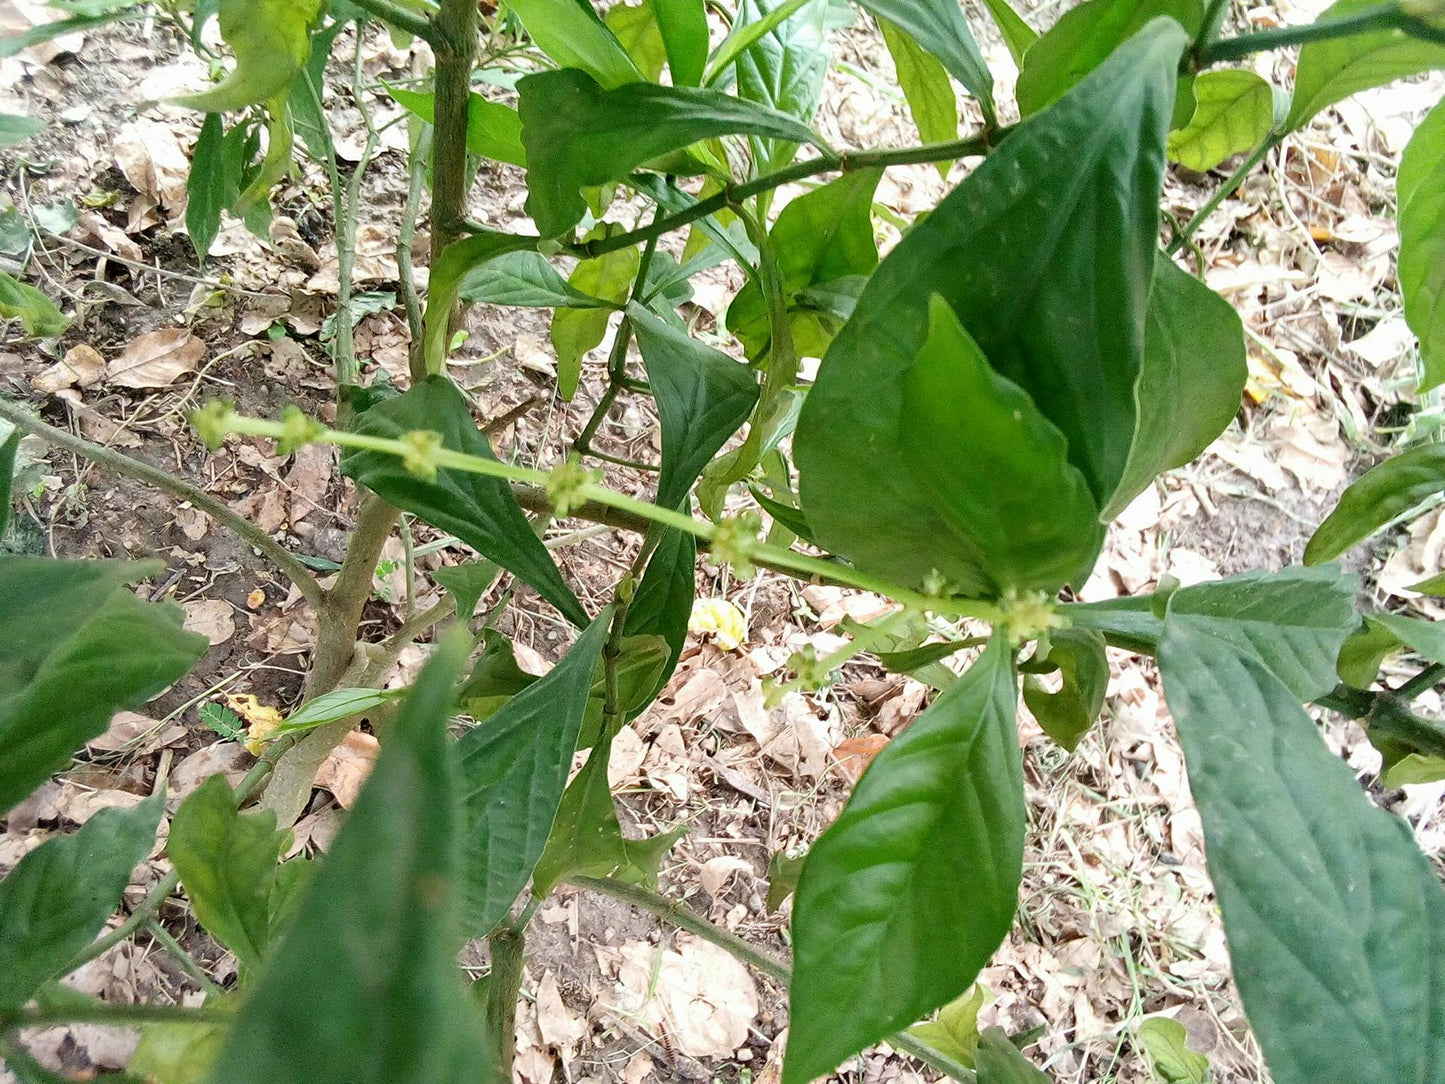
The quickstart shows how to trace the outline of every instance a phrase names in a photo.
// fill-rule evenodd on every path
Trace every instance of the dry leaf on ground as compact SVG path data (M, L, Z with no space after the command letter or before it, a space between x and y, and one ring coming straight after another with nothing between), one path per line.
M184 604L186 629L206 636L213 647L230 639L235 634L234 612L230 603L222 599L195 599Z
M631 941L620 947L616 993L621 1011L636 1014L637 1021L652 1034L666 1036L670 1044L691 1058L728 1058L747 1041L750 1026L758 1014L758 991L747 969L726 950L686 934L678 934L674 949L665 949L645 942Z
M195 371L206 352L206 345L200 338L183 328L167 328L139 336L128 345L123 353L108 366L107 383L124 387L141 389L166 387L183 374Z
M349 809L354 805L361 788L374 766L381 745L373 735L357 730L351 732L332 751L319 769L315 782L316 787L328 790L342 807Z

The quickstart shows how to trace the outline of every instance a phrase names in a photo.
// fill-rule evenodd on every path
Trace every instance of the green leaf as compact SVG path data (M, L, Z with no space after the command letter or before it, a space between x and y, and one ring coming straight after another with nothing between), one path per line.
M615 4L607 10L603 21L632 59L647 82L658 83L667 59L666 49L661 31L654 17L651 5L645 2L634 6L623 1Z
M976 1056L977 1084L1050 1084L1050 1078L1034 1066L1014 1045L1004 1031L996 1026L984 1030L981 1034Z
M522 307L593 309L613 309L616 303L584 293L568 283L545 257L536 252L521 251L503 255L483 263L466 273L459 286L458 296L465 302Z
M558 389L562 399L570 401L579 386L583 356L603 342L612 310L593 307L557 309L552 318L550 337L558 358ZM640 266L640 254L637 248L628 246L592 259L579 261L568 281L572 288L621 307L628 297ZM605 236L605 226L600 233Z
M908 1028L908 1033L924 1041L929 1047L969 1068L973 1068L980 1038L978 1026L978 1014L989 999L989 991L981 985L976 984L963 994L939 1010L935 1018Z
M186 227L199 262L203 264L221 224L221 213L227 203L222 152L224 140L224 127L220 114L207 114L194 148L190 172L187 179Z
M18 428L13 428L6 439L0 442L0 539L3 539L11 515L12 489L15 471L15 464L21 433Z
M272 733L273 736L302 732L327 723L367 713L382 705L400 698L405 693L403 689L340 688L311 699L281 722Z
M296 133L300 135L305 146L312 159L320 163L327 163L335 150L327 111L320 97L324 81L325 68L336 38L346 26L345 21L336 21L313 32L311 36L310 56L290 86L288 105ZM333 4L332 16L337 14Z
M182 629L183 613L177 605L144 603L124 586L154 574L160 563L61 561L35 557L0 556L0 812L6 811L52 773L66 765L73 750L104 731L114 711L139 707L187 672L207 647L207 639Z
M6 147L19 143L44 130L47 125L43 119L23 115L0 113L0 147Z
M854 171L791 200L783 209L768 234L778 259L778 269L796 333L798 329L799 294L812 287L846 278L870 275L879 263L872 218L873 196L882 171ZM729 306L726 319L728 329L740 338L749 357L760 358L770 346L771 330L767 302L756 278L748 280ZM835 332L844 321L834 321Z
M979 102L987 124L994 122L993 77L969 28L961 3L956 0L856 0L859 6L903 31L926 52L941 61L943 65Z
M794 894L806 860L806 855L790 856L784 851L773 852L770 857L767 869L768 889L766 899L766 907L769 914L779 910L788 897Z
M604 87L615 88L641 79L642 75L614 35L596 15L590 3L579 4L570 0L509 0L509 7L520 19L536 45L563 68L580 69L589 74Z
M1415 753L1410 753L1386 768L1382 778L1382 785L1387 789L1394 789L1407 785L1432 783L1445 779L1445 758Z
M517 694L498 712L458 741L463 786L468 859L466 929L470 935L483 936L504 918L541 856L561 800L611 616L605 609L552 670Z
M1228 158L1253 148L1271 132L1275 117L1275 88L1252 71L1243 68L1203 72L1195 78L1193 89L1196 101L1195 112L1186 126L1169 134L1168 156L1186 167L1202 172L1213 169Z
M1145 349L1136 391L1137 415L1135 433L1124 472L1100 518L1112 522L1163 471L1181 467L1200 455L1227 427L1239 410L1248 373L1242 323L1233 306L1162 254L1158 256L1146 316Z
M1207 1057L1187 1047L1187 1030L1176 1020L1164 1017L1151 1017L1139 1025L1138 1039L1147 1053L1155 1073L1169 1084L1208 1084L1210 1063Z
M220 0L218 16L222 38L235 54L236 65L222 82L205 92L173 99L177 104L202 111L217 113L234 111L273 99L284 92L309 58L311 45L310 28L320 17L324 0Z
M655 503L667 508L680 507L703 468L748 418L760 395L756 377L747 366L690 338L686 333L668 326L634 303L628 313L657 406L662 438L662 462Z
M1307 566L1334 559L1430 497L1445 490L1445 445L1431 444L1414 448L1388 459L1369 470L1346 489L1336 507L1316 530L1307 543L1303 560Z
M518 82L524 143L529 163L527 209L543 237L555 237L571 229L587 211L580 189L624 179L632 170L653 159L704 140L727 134L755 134L812 143L815 139L809 127L790 116L709 89L632 83L609 91L581 70L565 69L529 75Z
M791 12L736 55L736 87L739 97L810 123L819 103L829 61L824 28L827 5L819 0L739 0L732 33L719 49L711 70L722 73L721 59L733 42L778 14L791 8ZM757 174L780 168L793 159L798 143L809 140L784 137L780 139L753 138L754 168Z
M563 795L547 844L534 870L532 892L539 899L545 898L557 884L574 877L609 877L628 883L656 887L659 863L671 847L689 829L686 824L644 840L624 839L608 782L607 767L613 736L609 732L592 748L587 761Z
M972 668L880 753L860 780L842 814L811 849L798 886L793 915L794 960L790 1034L783 1073L784 1084L803 1084L834 1069L842 1060L960 996L1009 930L1017 903L1025 827L1022 765L1014 722L1016 681L1007 642L998 634Z
M1059 745L1072 751L1098 717L1103 705L1109 677L1109 669L1103 636L1096 631L1083 629L1054 630L1049 636L1049 651L1040 662L1056 666L1063 681L1058 692L1049 692L1041 682L1031 674L1024 675L1023 699L1045 733Z
M38 338L56 338L63 333L68 324L68 320L44 293L6 273L0 271L0 319L19 319L27 335Z
M341 460L342 471L392 504L455 536L528 583L579 627L588 621L584 610L562 578L548 551L531 531L524 514L505 480L443 468L430 482L407 471L396 455L361 450L349 452ZM357 430L364 434L394 439L416 430L439 432L446 448L495 460L490 444L478 428L460 391L444 376L430 376L403 395L377 404L358 418Z
M270 942L269 919L270 895L276 879L280 852L288 834L277 832L274 810L240 814L230 786L223 775L211 776L181 804L172 822L166 850L179 874L201 925L235 953L243 967L258 968Z
M521 119L516 109L489 100L474 92L468 98L467 147L470 152L481 157L525 167L527 163L523 144ZM435 95L430 92L420 92L386 85L387 91L398 103L427 124L435 123Z
M701 83L705 69L709 46L709 37L704 0L647 0L663 38L674 86L690 85L695 86Z
M1336 667L1340 680L1346 684L1361 689L1368 689L1375 681L1385 657L1401 647L1397 637L1382 626L1365 619L1345 641L1341 648Z
M1333 565L1312 568L1288 567L1278 572L1252 572L1224 580L1179 589L1169 598L1168 613L1189 620L1192 626L1259 658L1300 700L1309 700L1331 691L1337 683L1336 662L1345 639L1359 626L1353 602L1358 579Z
M794 442L803 510L820 544L876 574L916 584L934 567L948 579L978 578L976 567L918 542L946 534L931 496L918 486L898 487L908 468L899 434L909 426L903 400L905 377L929 336L931 295L941 295L998 374L1018 385L1067 439L1069 460L1082 472L1097 502L1109 499L1123 473L1136 423L1135 386L1144 359L1146 306L1155 257L1163 150L1184 34L1172 21L1160 19L1133 38L1049 111L1023 124L888 255L870 280L851 319L828 350L804 405ZM860 529L856 492L869 494L869 524Z
M446 732L454 685L471 645L465 631L455 630L440 642L410 693L354 808L313 880L292 927L264 970L259 986L241 1007L212 1077L213 1084L354 1084L358 1079L433 1084L495 1080L477 1017L455 964L461 944L461 863L458 782Z
M1421 391L1445 382L1445 107L1437 103L1416 130L1404 151L1396 178L1397 210L1400 238L1398 275L1407 321L1418 337L1424 370Z
M1017 13L1007 0L983 0L984 6L988 11L998 30L1016 65L1021 65L1025 54L1039 36Z
M1027 118L1055 102L1151 21L1165 15L1177 21L1191 38L1198 30L1203 18L1203 0L1088 0L1064 14L1052 28L1027 50L1020 68L1016 93L1021 115Z
M458 565L439 568L432 572L432 578L453 596L457 617L465 623L474 615L481 597L489 591L502 573L501 567L494 562L486 560L464 562Z
M516 695L538 680L536 676L522 671L517 664L511 642L494 629L484 629L482 634L483 650L459 695L462 708L479 723L490 717Z
M1383 85L1445 65L1445 46L1395 27L1354 33L1307 44L1301 49L1297 65L1293 100L1284 128L1289 131L1299 129L1321 110L1361 90ZM1319 21L1355 14L1374 5L1374 0L1339 0L1320 14Z
M0 58L11 57L32 46L69 34L94 29L114 22L138 19L147 9L143 8L138 0L127 0L106 11L94 14L85 14L38 24L17 35L0 38Z
M1171 605L1159 657L1165 692L1184 749L1191 791L1203 821L1208 867L1224 920L1236 984L1273 1078L1279 1084L1345 1084L1363 1080L1436 1081L1445 1073L1445 1030L1438 1025L1445 1000L1445 964L1437 948L1445 936L1445 895L1404 822L1372 804L1348 769L1322 742L1317 728L1291 691L1252 653L1242 652L1192 616L1176 613Z
M164 797L159 794L129 809L102 808L74 834L52 838L24 856L0 885L0 1000L0 1009L22 1006L42 984L65 973L71 961L93 941L117 907L133 870L149 854L164 807Z
M908 474L893 481L898 492L909 486L933 504L937 533L917 535L918 552L966 593L997 595L1010 588L1052 590L1064 583L1083 584L1104 539L1098 511L1082 474L1066 459L1065 439L1019 387L994 371L942 298L932 298L929 337L903 379L903 416L910 420L898 439ZM877 513L867 502L855 505L855 530L866 531Z
M957 138L959 121L954 90L945 68L939 60L920 46L912 37L885 19L879 19L878 25L893 62L898 80L923 143L941 142ZM935 163L941 175L946 178L951 164L946 160Z
M646 697L648 703L660 692L672 675L687 639L691 610L695 595L696 567L696 547L694 535L679 529L654 527L661 535L636 590L625 621L624 632L630 636L657 635L668 645L669 657L659 673L654 687Z
M1445 627L1436 622L1394 614L1371 614L1366 617L1367 623L1388 631L1395 639L1431 662L1445 662Z
M204 1084L224 1043L228 1028L223 1023L186 1023L147 1024L141 1027L141 1039L126 1068L129 1073L152 1084ZM208 1009L219 1002L208 1002Z
M424 352L428 373L439 374L444 371L450 332L450 317L462 279L471 269L487 261L512 252L530 248L536 244L536 238L489 231L479 231L448 246L430 270L424 319Z

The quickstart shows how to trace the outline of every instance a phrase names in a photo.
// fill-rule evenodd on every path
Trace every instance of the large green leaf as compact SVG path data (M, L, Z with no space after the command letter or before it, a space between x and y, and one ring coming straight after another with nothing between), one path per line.
M1303 563L1311 565L1334 559L1381 528L1435 494L1445 490L1445 445L1433 444L1418 447L1392 457L1372 468L1345 490L1336 507L1316 530L1306 545Z
M203 264L220 226L222 209L228 204L222 152L224 137L224 127L221 115L212 113L207 115L195 145L187 185L186 228L199 262Z
M1021 65L1016 94L1021 114L1026 118L1056 101L1111 55L1120 45L1157 17L1170 16L1192 36L1197 31L1204 15L1202 0L1088 0L1064 14L1055 25L1027 50Z
M1268 135L1275 123L1275 88L1252 71L1244 69L1226 69L1202 73L1194 79L1193 90L1197 106L1186 127L1170 134L1167 146L1169 157L1187 167L1201 172L1213 169L1229 157L1252 149Z
M1163 255L1158 256L1146 317L1145 351L1135 396L1138 410L1135 434L1123 475L1101 518L1110 522L1163 471L1180 467L1197 457L1227 427L1239 409L1248 373L1242 323L1233 306Z
M235 67L221 83L205 92L177 98L177 104L202 111L218 113L234 111L272 99L285 90L309 58L311 45L310 27L320 16L324 0L220 0L219 23L222 36L235 55Z
M24 856L0 885L0 1005L0 1009L21 1006L44 983L64 973L71 961L100 933L117 907L134 868L149 854L164 807L164 798L158 795L131 808L105 808L96 813L76 833L51 839Z
M611 88L642 79L641 74L614 35L596 15L590 3L581 4L567 0L509 0L509 7L521 20L528 33L539 48L564 68L582 69L604 86Z
M792 923L794 947L790 1033L783 1075L784 1084L803 1084L834 1069L842 1060L960 996L1009 930L1017 903L1025 827L1022 765L1015 725L1016 681L1007 642L998 634L974 666L909 727L882 750L857 785L844 811L808 854L797 890Z
M709 35L704 0L646 0L661 32L674 85L699 85L703 78L709 47Z
M443 640L417 680L352 811L307 892L293 925L263 971L260 985L242 1006L211 1079L214 1084L359 1084L458 1084L492 1084L491 1051L483 1044L479 1020L455 964L461 942L461 861L458 780L446 730L454 686L470 647L470 637L458 629Z
M1068 628L1051 631L1048 652L1039 662L1040 666L1047 665L1059 673L1061 684L1057 692L1050 692L1034 674L1025 674L1023 686L1023 699L1045 733L1061 746L1072 751L1097 718L1103 706L1109 678L1109 669L1103 636L1094 630Z
M1330 753L1293 693L1252 653L1242 652L1191 617L1170 608L1160 652L1160 671L1186 756L1190 787L1204 824L1208 867L1223 915L1236 983L1274 1080L1281 1084L1352 1084L1362 1080L1440 1082L1445 1073L1445 895L1405 824L1372 804L1344 763Z
M1437 103L1416 130L1403 153L1396 180L1397 208L1400 236L1398 275L1407 321L1418 337L1424 369L1423 390L1445 382L1445 107Z
M795 198L784 207L769 233L791 318L795 347L806 356L823 350L844 321L832 319L826 327L811 331L809 325L827 316L799 295L810 288L870 274L879 263L872 218L873 196L882 171L855 171ZM738 336L749 357L760 358L770 345L771 329L767 302L757 279L749 279L730 304L726 320L728 329Z
M473 935L485 935L503 918L524 887L545 846L561 800L611 616L605 609L550 672L515 695L504 707L459 740L467 841L467 891L466 930Z
M1432 662L1445 662L1445 624L1401 615L1380 613L1367 615L1366 622L1385 630L1396 640Z
M1361 90L1386 84L1445 65L1445 46L1396 28L1389 28L1355 33L1309 43L1301 49L1297 65L1293 101L1285 125L1286 130L1294 130L1302 126L1321 110ZM1319 15L1321 20L1352 15L1374 5L1374 0L1339 0Z
M582 292L565 280L546 258L536 252L520 251L502 255L479 265L462 276L457 295L465 302L524 307L591 309L611 309L617 307L616 303Z
M623 1L614 4L607 10L603 20L636 65L647 83L660 83L662 72L667 62L666 45L650 4L644 2L634 6Z
M466 139L468 151L479 156L525 167L527 163L521 136L522 129L520 117L516 109L487 99L474 92L469 95ZM428 124L434 123L435 107L435 94L388 86L387 91L399 104Z
M173 820L166 848L203 927L234 952L243 966L258 967L269 943L269 906L285 834L277 832L274 810L239 814L231 788L223 774L210 777L180 805Z
M662 443L662 461L655 502L670 509L680 506L705 465L746 421L760 395L757 380L749 368L721 352L708 348L634 304L628 312L658 411Z
M829 62L824 31L827 4L813 0L804 0L801 7L793 0L739 0L733 33L764 21L773 13L793 6L793 12L750 44L736 57L736 85L738 96L810 123L819 103ZM800 140L785 137L781 139L753 138L755 170L760 173L783 167L793 156Z
M0 320L19 319L27 335L39 338L57 337L65 331L68 321L51 300L41 291L5 272L0 272Z
M978 99L988 123L994 121L993 78L969 27L959 0L855 0L861 8L905 31L919 46L938 59L951 74Z
M448 246L430 270L425 311L424 350L427 372L438 375L444 371L450 333L450 319L462 280L469 271L487 261L509 253L530 248L536 244L536 238L492 231L481 231L466 237Z
M433 481L408 472L396 455L361 450L349 452L341 460L341 470L392 504L456 536L528 583L579 627L587 623L587 616L540 540L532 532L523 513L505 480L460 471L441 469ZM430 376L403 395L377 404L360 417L356 429L365 434L396 439L419 429L439 433L446 448L490 459L496 458L486 437L480 432L460 391L444 376Z
M992 18L1016 65L1021 65L1025 54L1040 35L1018 15L1008 0L983 0L983 4Z
M1064 583L1084 583L1104 538L1097 508L1080 471L1067 460L1064 438L1021 388L994 371L942 298L932 298L929 337L903 379L903 416L909 420L899 437L908 476L893 479L896 491L908 484L932 503L938 534L918 536L922 553L964 593L997 595L1009 588L1054 590ZM866 501L854 504L859 518L872 521L877 511Z
M587 208L580 189L623 179L635 168L666 153L724 134L750 134L810 143L815 138L807 125L790 116L709 89L630 83L609 91L583 71L564 69L527 76L518 83L524 143L528 162L526 207L543 237L559 236L580 221Z
M976 1058L977 1084L1050 1084L1050 1078L1031 1063L1012 1042L1006 1032L997 1027L990 1027L981 1032Z
M888 255L870 280L852 317L829 349L804 405L794 443L804 513L820 544L877 573L917 584L933 569L952 579L978 578L973 564L933 550L928 540L946 534L930 493L898 482L910 475L899 434L912 423L903 405L905 376L928 338L930 296L941 295L999 374L1017 384L1067 439L1069 460L1082 472L1097 502L1109 499L1122 475L1135 427L1135 386L1145 353L1145 315L1155 256L1164 141L1184 34L1173 21L1160 19L1136 36L1049 111L1023 124ZM866 516L860 513L859 491L866 494Z
M897 79L923 143L941 142L957 138L959 120L954 89L941 62L917 43L911 36L885 19L879 19L878 25L886 46L893 61ZM946 178L951 165L947 160L935 163L941 174Z
M7 810L53 772L65 766L72 752L105 729L114 711L141 706L187 672L207 647L206 638L183 630L183 613L176 605L143 603L125 585L155 574L160 563L61 561L34 557L0 556L0 812Z
M1192 627L1208 633L1240 650L1254 654L1302 701L1328 693L1337 683L1336 662L1343 642L1359 625L1353 602L1358 580L1332 564L1313 568L1288 567L1278 572L1251 572L1225 580L1179 589L1169 599L1169 614L1188 618Z

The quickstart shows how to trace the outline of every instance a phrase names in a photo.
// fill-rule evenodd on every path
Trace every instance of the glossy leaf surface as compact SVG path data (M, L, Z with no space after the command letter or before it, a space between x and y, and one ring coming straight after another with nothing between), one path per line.
M667 508L678 508L704 467L747 419L758 399L759 386L749 367L720 352L704 346L682 331L669 326L634 304L627 310L646 369L651 390L657 405L662 441L662 461L655 502Z
M1007 644L998 636L970 670L880 753L860 780L842 814L811 849L798 885L793 914L794 961L789 1040L783 1075L784 1084L803 1084L834 1069L842 1060L960 996L1007 933L1016 907L1025 827L1022 767L1015 724L1016 681Z
M716 136L741 133L789 139L799 143L813 140L812 130L795 118L708 89L632 83L608 91L583 71L566 69L527 76L518 83L524 143L529 167L527 209L544 238L561 235L580 221L587 208L580 189L624 179L632 170L654 158Z
M354 450L341 458L341 470L392 504L456 536L528 583L575 624L584 625L588 618L543 545L532 532L526 518L505 480L453 470L440 470L434 480L426 480L406 470L396 455ZM446 377L433 375L403 395L377 404L361 416L356 427L362 433L394 439L419 429L439 433L446 448L490 459L496 458L486 437L480 432L461 393Z
M699 85L703 78L709 47L709 35L704 0L646 0L662 35L673 85Z
M0 556L0 813L10 808L53 772L65 766L73 750L104 731L114 711L139 707L187 672L207 647L207 639L182 629L183 612L175 605L143 603L125 585L158 572L159 563L64 561L30 557Z
M527 31L539 48L564 68L582 69L603 86L613 88L643 78L634 63L613 34L597 16L591 6L554 0L511 0L510 7L521 20Z
M1445 959L1445 895L1404 822L1372 804L1344 763L1330 752L1294 694L1260 661L1171 607L1158 661L1184 750L1190 786L1204 823L1208 868L1221 906L1236 982L1272 1074L1279 1084L1341 1084L1363 1080L1445 1081Z
M803 510L820 544L874 572L915 584L935 568L947 578L977 580L975 565L931 545L945 533L931 493L899 482L910 475L899 434L905 429L904 378L928 336L930 296L942 295L998 374L1016 383L1067 439L1069 461L1082 472L1097 502L1111 496L1124 470L1135 427L1135 384L1143 362L1146 308L1155 257L1163 148L1184 34L1169 20L1157 21L1127 44L1047 113L1022 125L889 254L869 281L851 319L829 349L805 404L794 440ZM855 498L860 488L870 494L866 510Z
M1336 507L1314 532L1305 549L1304 564L1311 565L1334 559L1428 498L1445 490L1445 445L1430 444L1420 446L1394 456L1373 467L1346 489Z
M133 870L151 851L165 799L157 795L129 809L111 807L99 810L73 834L53 837L25 855L0 885L0 1009L17 1007L25 1003L42 984L62 974L73 959L99 935L118 906Z
M568 283L546 258L535 252L524 251L506 254L480 264L465 275L459 284L458 295L464 302L523 307L550 307L587 309L615 307L615 303L585 293Z
M461 824L457 775L446 728L455 684L471 642L459 630L443 640L417 680L356 803L310 886L293 925L264 971L259 985L241 1008L211 1078L214 1084L358 1084L448 1084L493 1082L494 1076L476 1014L455 964L461 944Z
M1418 337L1424 369L1422 391L1445 382L1445 109L1438 102L1417 128L1403 154L1396 179L1397 211L1400 234L1398 276L1408 324Z
M740 97L809 123L817 110L828 65L825 32L826 5L815 0L803 0L801 6L792 0L739 0L735 27L747 28L765 21L771 14L792 7L793 12L758 37L736 57L736 89ZM786 166L802 139L785 137L781 139L756 138L752 140L758 173Z
M467 845L467 886L466 931L475 937L487 933L503 918L524 887L541 855L555 819L586 710L593 678L607 634L611 611L606 609L582 634L563 659L551 671L515 695L503 708L461 738L457 746L461 769Z
M521 136L521 119L516 109L487 99L474 92L468 97L467 146L469 151L479 156L520 166L526 166L526 158ZM388 86L387 91L402 106L428 124L433 123L435 112L435 94Z

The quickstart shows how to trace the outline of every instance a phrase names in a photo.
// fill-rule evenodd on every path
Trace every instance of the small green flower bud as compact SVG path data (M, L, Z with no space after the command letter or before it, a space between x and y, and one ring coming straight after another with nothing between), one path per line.
M403 435L400 439L407 447L402 456L403 467L409 472L428 481L434 481L438 473L437 455L443 448L443 438L438 432L423 430L414 430Z
M190 423L204 443L213 451L218 450L231 430L232 421L235 415L232 402L223 400L211 400L190 415Z
M545 486L549 501L557 517L565 517L586 501L584 488L598 480L600 473L588 470L573 458L557 465L549 474Z
M1014 646L1045 636L1049 630L1066 627L1068 622L1056 610L1054 602L1044 592L1035 590L1021 592L1011 587L1005 591L999 602L1003 623L1008 632L1010 641Z
M320 437L324 431L324 427L318 422L308 417L297 407L293 405L284 409L280 418L284 430L277 440L277 452L281 455L290 454Z
M714 565L729 564L738 576L745 579L751 577L755 569L750 559L762 525L760 516L755 512L748 510L732 516L725 516L717 524L710 551L709 560Z

